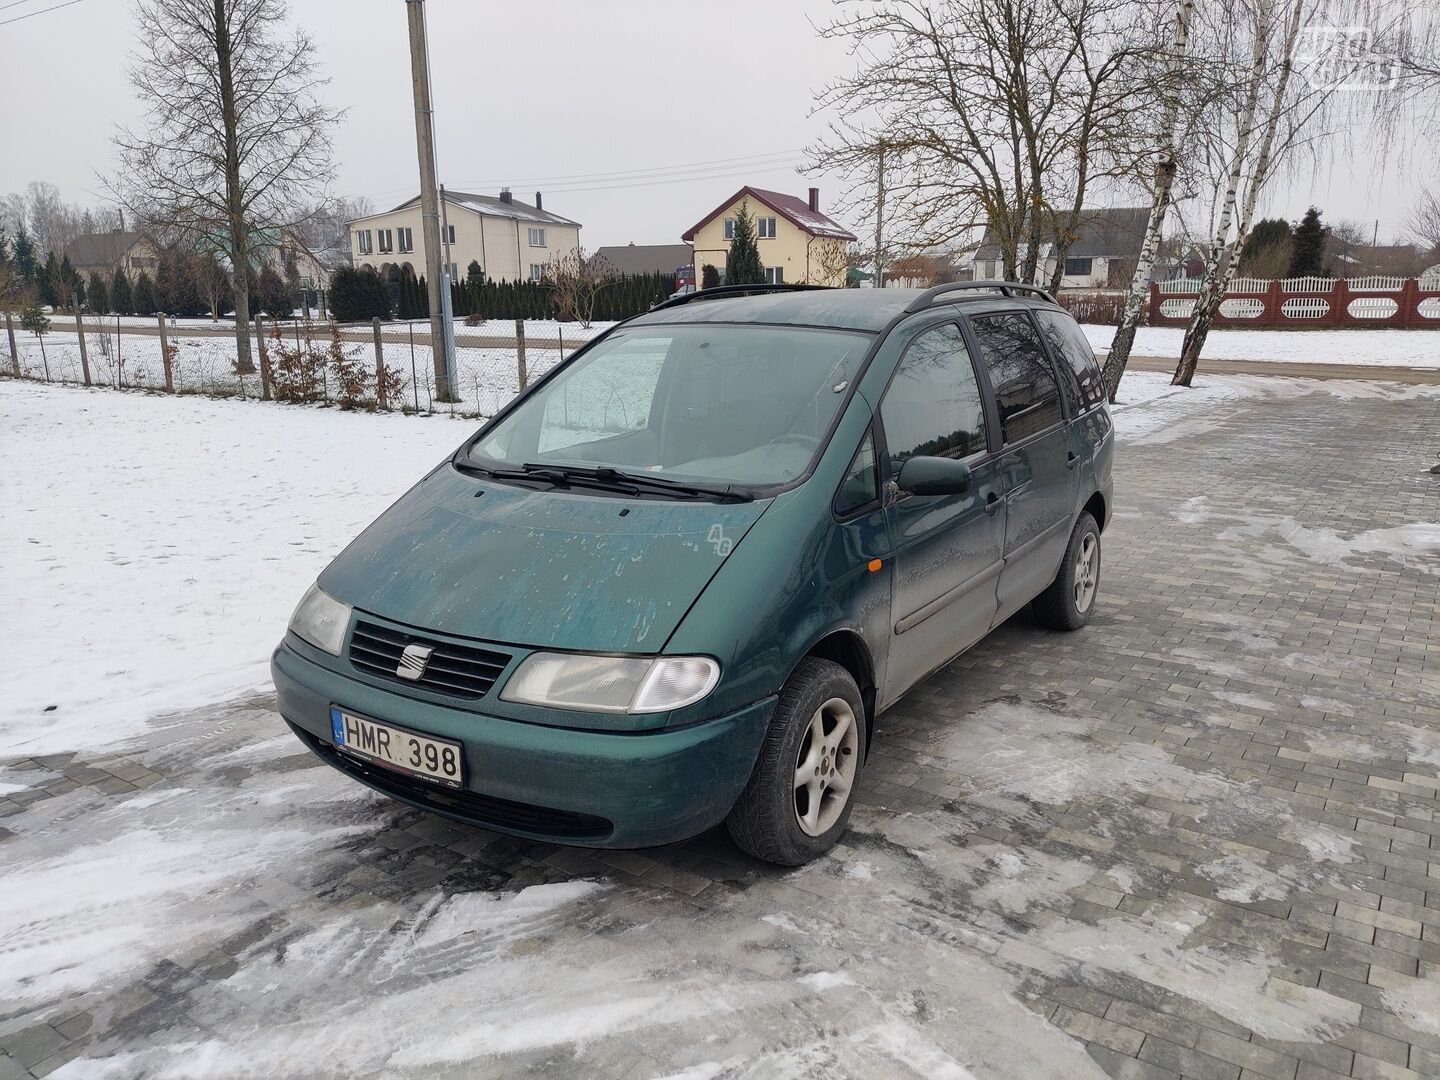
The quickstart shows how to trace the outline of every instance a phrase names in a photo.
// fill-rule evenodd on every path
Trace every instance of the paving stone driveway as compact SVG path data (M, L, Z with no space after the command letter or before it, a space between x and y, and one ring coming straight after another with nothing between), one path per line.
M133 1076L841 1076L1219 1078L1440 1076L1440 558L1421 551L1440 521L1440 478L1423 471L1440 447L1440 395L1330 392L1257 396L1122 446L1117 467L1118 516L1106 534L1101 614L1081 634L1052 634L1019 617L883 716L849 838L830 860L788 874L751 865L719 834L658 852L594 853L516 841L395 807L301 755L264 698L158 722L147 740L111 753L4 762L0 838L11 933L0 938L0 1075Z

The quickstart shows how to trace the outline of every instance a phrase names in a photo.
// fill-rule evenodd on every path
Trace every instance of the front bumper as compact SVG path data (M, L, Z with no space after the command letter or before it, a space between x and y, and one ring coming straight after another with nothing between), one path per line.
M351 679L307 659L283 643L274 651L271 666L281 714L308 746L330 764L374 788L410 804L470 824L547 841L610 848L650 847L686 839L721 823L748 780L775 703L773 696L730 715L681 729L634 733L591 732L529 724L431 704ZM463 743L466 790L454 791L352 759L336 750L331 741L331 704L383 721Z

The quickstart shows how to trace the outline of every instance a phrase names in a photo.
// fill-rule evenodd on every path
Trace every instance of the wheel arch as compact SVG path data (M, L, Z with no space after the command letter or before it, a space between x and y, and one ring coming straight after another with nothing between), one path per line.
M866 736L866 753L868 757L875 718L877 691L873 658L869 648L860 634L852 629L840 628L831 631L816 640L801 658L814 657L831 661L846 669L855 680L860 690L865 708Z
M1089 512L1094 519L1100 532L1104 532L1107 522L1107 515L1108 507L1103 493L1096 490L1090 497L1082 508L1083 512Z

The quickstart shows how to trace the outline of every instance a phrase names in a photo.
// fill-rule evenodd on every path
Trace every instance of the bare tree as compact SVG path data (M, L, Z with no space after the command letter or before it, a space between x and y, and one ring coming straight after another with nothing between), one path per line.
M1440 256L1440 190L1433 188L1425 188L1418 193L1414 204L1407 213L1404 223L1404 229L1410 238L1429 255Z
M554 256L547 265L544 279L554 295L558 316L561 320L575 319L587 330L593 321L597 301L602 290L618 278L618 272L610 261L599 255L587 255L581 246L570 252Z
M1177 0L1174 32L1163 82L1157 85L1163 102L1157 142L1150 214L1122 316L1105 362L1102 377L1109 399L1113 402L1126 367L1143 310L1173 194L1177 170L1176 151L1177 130L1179 126L1186 55L1195 0Z
M844 13L820 30L822 36L848 41L858 62L856 72L821 89L818 102L843 117L811 152L813 168L852 173L876 162L876 147L884 146L884 185L877 185L915 251L947 244L986 226L1000 249L1005 278L1033 281L1063 275L1064 254L1078 231L1086 197L1097 180L1133 171L1136 95L1154 73L1153 60L1161 54L1154 0L884 0L878 3L840 0ZM867 118L860 138L848 122L851 117ZM1044 270L1043 254L1053 243L1054 269Z
M324 81L317 72L313 43L301 30L287 31L288 8L283 0L137 0L136 16L139 45L130 70L131 82L148 112L144 128L120 128L115 138L123 168L111 186L125 203L173 229L222 243L231 265L236 324L237 372L253 373L249 311L251 277L257 256L255 230L291 227L332 171L330 131L340 114L325 107L316 96Z

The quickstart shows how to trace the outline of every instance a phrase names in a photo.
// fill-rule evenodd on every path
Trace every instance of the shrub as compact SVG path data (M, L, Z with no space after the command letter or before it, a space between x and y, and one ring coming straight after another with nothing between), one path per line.
M390 295L385 281L373 268L368 266L359 268L340 268L332 275L329 296L330 311L336 321L349 322L379 318L390 319L391 307Z

